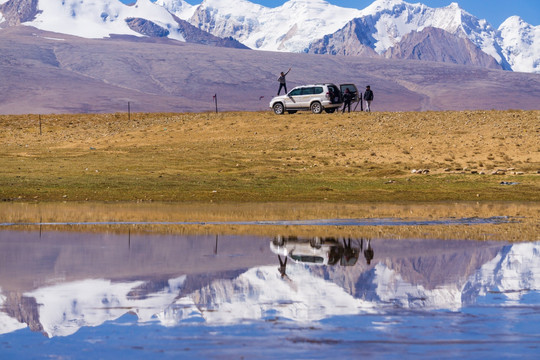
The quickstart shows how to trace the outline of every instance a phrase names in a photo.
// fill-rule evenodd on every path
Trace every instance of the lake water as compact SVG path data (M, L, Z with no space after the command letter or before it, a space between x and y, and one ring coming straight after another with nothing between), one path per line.
M293 236L295 221L286 224L289 235L173 234L118 231L130 224L122 221L114 231L89 229L88 223L51 223L18 227L6 222L0 227L0 359L115 359L122 358L243 359L412 358L538 358L540 354L540 241L514 243L485 241L374 237L325 237L315 231L310 235ZM483 219L452 219L463 226L506 221L499 217ZM346 219L327 219L323 225L363 226ZM400 220L386 220L391 225L400 226ZM427 225L439 225L437 218ZM318 225L316 219L307 225Z

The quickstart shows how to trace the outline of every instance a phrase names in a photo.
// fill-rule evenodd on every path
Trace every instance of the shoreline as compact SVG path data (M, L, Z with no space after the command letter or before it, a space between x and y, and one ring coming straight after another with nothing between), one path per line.
M0 231L74 232L96 232L103 233L168 235L173 234L190 234L256 236L306 236L368 238L410 238L467 239L483 241L538 241L540 230L540 202L450 202L428 203L278 203L231 203L227 204L205 203L180 204L164 203L111 203L87 202L81 203L65 202L55 203L0 203L0 220L13 225L0 227ZM359 226L340 224L323 224L329 219L349 219L358 220ZM291 224L278 224L288 220Z

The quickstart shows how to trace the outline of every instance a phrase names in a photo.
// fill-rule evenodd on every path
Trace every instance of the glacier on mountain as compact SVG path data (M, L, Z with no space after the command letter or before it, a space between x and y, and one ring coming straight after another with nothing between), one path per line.
M277 51L300 52L305 50L309 43L329 33L336 31L348 21L361 14L361 10L337 7L323 0L291 0L276 8L269 8L243 0L232 2L224 0L204 0L191 18L186 19L192 24L216 36L225 37L231 36L253 49Z
M101 38L108 37L112 34L116 34L140 36L140 34L130 29L126 20L130 18L142 18L150 21L169 31L169 38L184 41L184 37L178 30L178 25L171 14L163 7L155 4L148 0L138 0L134 5L126 5L117 0L93 1L67 0L62 1L52 0L39 0L38 5L39 12L34 20L23 24L33 26L39 29L88 38Z
M156 0L154 4L161 6L171 13L177 16L181 19L186 19L191 17L197 8L197 6L192 5L188 3L183 0Z
M503 54L514 71L529 72L540 73L540 26L533 26L527 23L518 16L512 16L499 26L500 38L499 43L502 49Z

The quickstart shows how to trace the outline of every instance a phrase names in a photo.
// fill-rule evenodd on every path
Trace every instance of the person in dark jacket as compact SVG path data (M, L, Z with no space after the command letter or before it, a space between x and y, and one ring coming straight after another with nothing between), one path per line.
M352 98L352 94L351 94L349 89L348 88L345 91L344 95L343 93L343 100L344 106L343 104L342 114L343 112L344 114L346 106L348 109L349 114L350 112L350 110Z
M366 88L365 92L363 97L365 102L365 111L370 112L371 112L371 104L374 99L374 95L372 90L371 90L369 84Z
M280 84L277 95L279 96L280 93L282 88L284 88L285 94L287 94L286 77L286 76L291 70L291 68L289 68L289 69L286 73L282 72L280 74L280 78L279 76L278 80Z

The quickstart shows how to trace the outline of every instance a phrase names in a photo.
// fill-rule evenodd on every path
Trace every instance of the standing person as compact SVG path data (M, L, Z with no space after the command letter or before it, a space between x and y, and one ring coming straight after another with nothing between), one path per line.
M291 68L289 68L289 69L286 73L282 72L280 74L280 78L279 76L278 80L280 84L277 95L279 95L282 88L284 88L285 92L286 95L287 93L286 80L286 76L291 70Z
M374 97L373 91L371 90L369 85L368 85L364 93L364 97L363 97L365 101L366 107L365 111L370 112L371 112L371 102L373 101Z
M352 94L351 94L349 89L347 88L343 96L344 105L343 106L342 113L346 112L345 111L345 108L348 107L348 111L350 114L350 110L352 98Z

